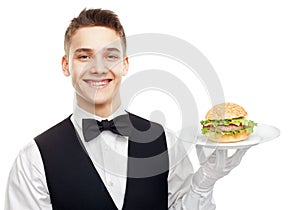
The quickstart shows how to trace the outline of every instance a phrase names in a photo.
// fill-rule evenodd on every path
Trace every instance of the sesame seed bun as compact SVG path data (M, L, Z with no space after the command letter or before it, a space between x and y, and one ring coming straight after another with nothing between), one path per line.
M247 116L247 113L244 108L237 104L228 102L224 103L218 104L212 107L207 113L205 117L209 120L221 120L238 118Z

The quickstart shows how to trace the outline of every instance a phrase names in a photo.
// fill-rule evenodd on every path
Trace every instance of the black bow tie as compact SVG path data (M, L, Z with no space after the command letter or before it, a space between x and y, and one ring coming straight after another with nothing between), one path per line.
M116 134L124 136L129 136L130 129L129 128L129 116L130 115L126 114L125 115L121 115L109 121L107 120L98 121L94 119L83 119L82 121L82 125L84 140L87 142L97 137L102 131L107 130L108 130Z

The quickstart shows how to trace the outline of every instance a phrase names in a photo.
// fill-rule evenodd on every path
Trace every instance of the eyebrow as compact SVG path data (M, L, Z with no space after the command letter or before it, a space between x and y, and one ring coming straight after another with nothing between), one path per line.
M105 51L114 51L121 52L120 49L113 47L109 47L102 49Z
M89 52L89 53L93 52L93 49L87 48L79 48L75 50L74 53L74 54L82 52ZM102 49L104 50L102 51L115 51L120 53L121 52L120 49L113 47L106 47Z
M79 48L75 50L74 53L74 54L82 52L93 52L93 50L89 48Z

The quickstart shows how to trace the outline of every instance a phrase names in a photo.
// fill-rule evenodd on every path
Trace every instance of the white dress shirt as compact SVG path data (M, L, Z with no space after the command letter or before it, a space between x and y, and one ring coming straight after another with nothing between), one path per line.
M80 138L81 143L88 154L114 202L118 209L121 210L123 205L126 188L127 160L128 144L127 137L118 135L108 131L104 131L96 138L88 142L83 141L82 124L82 119L87 118L101 120L103 119L85 111L77 106L75 106L73 115L71 116L71 120ZM9 176L6 193L5 206L5 210L51 210L52 207L46 180L44 168L40 153L35 141L32 141L21 150L13 165ZM181 143L171 131L165 129L167 143L169 155L169 162L170 166L168 180L168 208L171 210L207 210L216 209L212 201L212 191L206 192L196 192L193 188L191 184L193 173L193 168L187 154L187 146ZM110 120L114 117L125 113L121 106L115 113L106 119Z

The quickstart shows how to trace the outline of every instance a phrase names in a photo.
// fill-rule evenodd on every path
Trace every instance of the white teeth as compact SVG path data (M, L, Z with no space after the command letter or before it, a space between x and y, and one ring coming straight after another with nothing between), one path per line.
M105 84L106 83L100 82L94 82L93 85L97 86Z
M107 84L107 82L105 81L102 82L100 81L98 82L91 82L92 86L101 86Z

